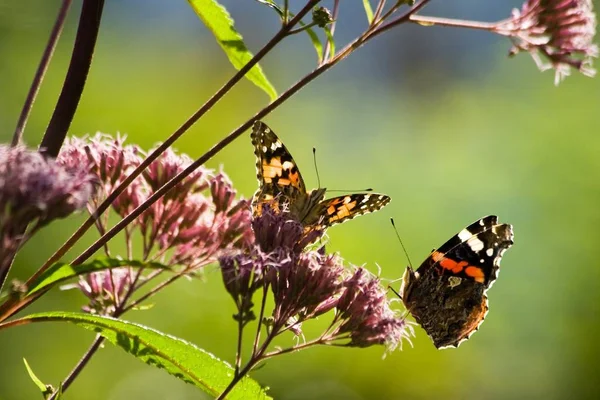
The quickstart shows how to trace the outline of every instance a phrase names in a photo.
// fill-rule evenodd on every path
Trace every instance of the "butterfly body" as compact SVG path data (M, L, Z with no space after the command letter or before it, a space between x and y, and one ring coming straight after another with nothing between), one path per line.
M373 193L356 193L325 200L326 188L318 188L308 191L295 161L283 143L267 125L259 121L254 124L251 136L257 161L256 165L259 188L254 195L252 204L255 216L261 214L262 207L267 204L273 209L279 212L286 211L303 225L306 231L317 230L323 230L330 226L382 208L391 200L389 196Z
M497 278L501 256L513 243L512 225L506 224L497 224L497 216L487 216L468 226L431 254L416 271L409 267L405 270L402 286L399 293L406 308L432 339L436 348L456 347L471 336L480 326L488 311L487 291Z

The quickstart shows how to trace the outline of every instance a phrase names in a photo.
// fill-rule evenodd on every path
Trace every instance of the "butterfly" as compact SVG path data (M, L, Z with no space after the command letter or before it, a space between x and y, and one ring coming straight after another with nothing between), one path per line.
M474 333L482 323L488 311L487 291L497 279L501 259L505 251L512 246L514 237L511 224L499 224L496 216L486 216L471 224L449 240L438 249L432 252L416 271L407 266L399 294L406 308L432 339L436 348L457 347Z
M326 191L325 187L307 191L304 181L296 163L288 150L278 137L265 123L258 121L253 126L251 138L256 158L257 177L259 182L259 187L254 195L252 203L254 215L260 215L263 206L267 204L277 212L287 211L304 226L305 232L316 230L323 231L331 225L342 223L355 217L361 215L379 210L390 202L391 198L386 195L374 193L355 193L328 199L324 199Z

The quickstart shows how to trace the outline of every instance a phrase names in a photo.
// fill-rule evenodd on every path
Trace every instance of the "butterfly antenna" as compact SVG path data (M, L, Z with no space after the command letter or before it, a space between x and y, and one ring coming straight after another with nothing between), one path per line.
M409 256L407 251L403 243L401 238L395 225L395 223L393 218L390 218L391 223L393 227L397 237L400 243L406 257L408 261L410 267L413 268L412 265L412 263Z
M362 192L371 192L374 190L371 188L365 188L367 189L356 190L352 190L334 189L328 189L327 192L343 192L347 193Z
M317 148L313 147L313 157L314 165L317 177L318 187L319 188L321 188L319 172L318 171L316 156L316 149Z

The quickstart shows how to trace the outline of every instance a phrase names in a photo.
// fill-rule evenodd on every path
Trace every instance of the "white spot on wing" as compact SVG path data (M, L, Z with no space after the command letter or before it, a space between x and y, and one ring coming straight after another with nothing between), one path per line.
M484 243L476 237L472 237L468 242L469 247L475 252L478 252L484 249Z
M489 248L486 250L486 254L488 257L492 257L494 252L493 248Z
M462 242L466 241L473 236L472 233L465 229L461 230L457 235Z
M273 142L271 145L271 150L274 151L282 146L281 142Z

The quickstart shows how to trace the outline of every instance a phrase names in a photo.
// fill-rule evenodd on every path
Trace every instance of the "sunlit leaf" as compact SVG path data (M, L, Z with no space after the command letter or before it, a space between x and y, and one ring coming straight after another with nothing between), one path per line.
M370 0L363 0L363 3L365 11L369 24L371 24L373 20L374 16L374 14L371 5Z
M253 56L246 46L241 35L236 30L234 26L234 22L227 10L215 0L188 0L188 2L200 18L213 34L235 68L239 70L251 60ZM267 93L272 100L278 97L276 91L269 81L258 64L249 70L245 76L253 83Z
M324 30L326 34L329 47L329 53L328 53L332 58L335 54L335 43L333 35L332 35L330 27L325 27Z
M269 7L276 11L279 15L281 17L283 17L284 13L274 0L256 0L256 1Z
M160 269L169 269L169 267L159 263L153 262L144 262L136 260L126 260L110 258L99 258L86 263L74 266L66 263L60 262L54 264L50 267L33 282L29 286L26 296L29 296L43 289L55 284L79 275L109 269L123 267Z
M234 375L234 370L230 365L195 345L182 339L166 334L142 325L112 318L72 312L49 312L30 315L19 320L22 323L54 321L69 322L103 336L107 340L142 361L152 366L159 368L184 381L194 385L213 396L218 396L230 383ZM243 377L226 398L231 400L240 399L270 399L258 383L247 377Z
M28 374L30 378L37 387L38 387L42 394L44 398L46 398L50 395L52 394L53 390L51 386L45 384L37 377L33 371L25 358L23 358L24 363Z
M321 42L317 34L310 28L305 29L305 30L309 37L317 54L318 61L319 65L322 62L323 58L323 47ZM305 26L305 24L300 21L300 26Z

